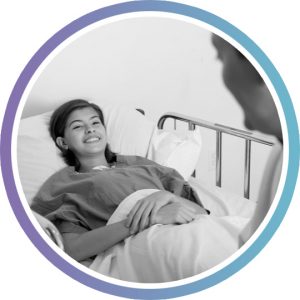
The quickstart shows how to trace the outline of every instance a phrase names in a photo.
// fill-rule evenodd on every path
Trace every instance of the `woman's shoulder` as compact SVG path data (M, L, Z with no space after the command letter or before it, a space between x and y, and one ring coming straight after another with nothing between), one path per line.
M127 155L117 155L117 164L119 163L127 165L155 165L157 164L153 161L141 156Z
M55 182L64 180L69 177L73 172L74 174L74 168L69 166L65 166L54 173L48 177L44 183L44 185L47 185L52 184Z
M38 212L39 203L42 202L48 201L48 200L52 199L52 195L55 193L57 184L61 184L65 179L68 175L67 175L70 171L70 167L66 166L52 174L52 175L48 177L40 187L33 199L31 206L33 208Z

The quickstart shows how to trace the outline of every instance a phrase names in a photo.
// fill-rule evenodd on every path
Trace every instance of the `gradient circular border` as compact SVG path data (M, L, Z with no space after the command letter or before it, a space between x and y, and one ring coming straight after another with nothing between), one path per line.
M2 126L1 151L1 157L2 171L4 182L11 206L22 228L34 244L54 265L74 279L90 287L105 293L123 297L144 299L173 298L195 293L213 286L229 277L241 269L255 257L269 241L279 226L285 215L291 201L297 179L299 164L299 137L297 121L290 97L284 83L276 69L268 58L257 45L242 32L231 24L217 16L198 8L178 3L166 1L132 1L109 6L89 13L72 22L52 36L33 56L20 75L14 87L7 105ZM271 219L261 234L249 248L234 261L219 271L200 280L174 287L151 289L133 288L121 286L97 279L79 270L56 253L43 239L32 224L24 209L18 194L13 174L11 151L12 133L15 116L20 100L25 89L35 72L41 64L52 51L65 40L83 28L101 20L114 16L129 13L146 11L174 13L199 20L219 29L231 37L248 50L262 67L272 83L281 102L287 124L289 148L287 175L280 201Z

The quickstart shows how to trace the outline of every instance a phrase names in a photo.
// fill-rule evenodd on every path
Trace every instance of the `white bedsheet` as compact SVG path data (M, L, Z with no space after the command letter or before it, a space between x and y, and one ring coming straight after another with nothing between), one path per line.
M155 225L148 229L134 236L129 237L125 241L118 244L96 257L96 258L89 268L100 273L117 279L135 282L154 283L178 280L198 274L215 266L233 254L238 248L238 238L239 234L249 220L249 216L238 216L230 215L224 216L204 215L200 215L197 219L188 224L180 225ZM150 193L156 190L142 190L132 194L124 200L109 220L109 223L114 223L125 218L128 213L135 203Z

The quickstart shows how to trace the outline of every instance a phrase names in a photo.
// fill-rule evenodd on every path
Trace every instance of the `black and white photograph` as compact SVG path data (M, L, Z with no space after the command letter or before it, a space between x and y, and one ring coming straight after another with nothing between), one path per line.
M193 24L169 18L151 17L140 17L113 22L94 29L82 35L60 50L41 72L28 96L21 119L17 146L19 171L22 186L32 210L57 244L77 262L104 275L126 281L142 283L158 283L175 281L197 275L214 267L230 257L251 237L266 215L275 195L281 172L283 141L280 120L272 95L259 72L241 52L220 36Z
M142 13L117 17L93 24L64 41L41 65L27 89L18 112L15 148L20 197L31 220L47 244L75 267L96 277L122 285L150 287L188 282L211 275L232 262L251 245L263 230L277 205L286 170L283 166L284 154L288 151L284 113L275 90L263 69L251 54L228 35L205 24L191 19L159 13ZM100 295L93 291L92 298ZM195 299L200 295L186 296ZM28 251L36 251L33 245Z

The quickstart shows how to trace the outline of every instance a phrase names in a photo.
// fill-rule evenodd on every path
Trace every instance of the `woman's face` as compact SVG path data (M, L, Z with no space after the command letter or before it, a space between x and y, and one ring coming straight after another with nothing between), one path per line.
M216 49L223 68L222 71L223 79L226 86L233 95L244 111L245 121L245 126L249 129L254 130L258 130L264 133L272 134L280 138L281 134L281 126L276 107L272 97L267 87L262 80L258 72L253 66L241 53L225 40L213 34L212 38L212 42Z
M88 108L78 109L72 112L69 116L67 120L64 132L64 137L59 137L57 141L62 148L71 150L76 156L79 159L83 157L87 157L92 156L96 154L104 153L107 143L107 138L105 129L101 121L97 112L91 107L86 107Z

